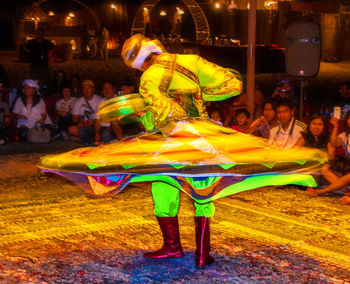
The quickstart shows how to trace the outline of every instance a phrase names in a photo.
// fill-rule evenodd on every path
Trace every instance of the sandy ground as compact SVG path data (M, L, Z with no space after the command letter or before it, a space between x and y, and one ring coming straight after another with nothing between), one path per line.
M294 187L273 188L269 187L249 191L215 201L216 213L211 223L212 253L216 260L215 264L202 271L194 268L194 242L193 205L190 199L182 193L179 218L182 243L186 254L184 258L158 261L143 258L142 252L160 247L162 241L153 212L150 185L146 183L134 184L115 196L102 198L88 195L74 185L58 177L41 175L36 168L36 163L42 154L18 154L1 157L0 165L0 283L7 283L152 283L157 282L202 283L350 283L350 207L342 205L338 196L315 198L308 197L303 191Z

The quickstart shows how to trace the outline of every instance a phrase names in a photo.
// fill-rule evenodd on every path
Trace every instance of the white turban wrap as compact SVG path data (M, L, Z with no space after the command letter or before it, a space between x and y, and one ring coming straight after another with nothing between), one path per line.
M24 80L22 84L23 86L26 85L27 85L34 88L38 91L39 91L39 86L37 81L31 79L28 79Z

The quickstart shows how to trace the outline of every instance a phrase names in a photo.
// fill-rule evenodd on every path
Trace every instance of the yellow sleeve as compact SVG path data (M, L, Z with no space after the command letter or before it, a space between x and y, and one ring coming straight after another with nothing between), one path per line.
M148 113L147 112L141 119L141 120L147 130L157 129L165 125L168 121L173 120L181 120L189 118L186 111L177 103L173 100L167 96L166 92L161 90L160 82L159 78L152 77L146 76L142 76L140 84L139 92L143 97L148 105L147 109Z
M233 69L227 69L210 62L201 57L198 57L198 75L200 86L202 90L203 99L206 101L217 101L224 100L237 95L241 94L243 85L242 78L239 72Z

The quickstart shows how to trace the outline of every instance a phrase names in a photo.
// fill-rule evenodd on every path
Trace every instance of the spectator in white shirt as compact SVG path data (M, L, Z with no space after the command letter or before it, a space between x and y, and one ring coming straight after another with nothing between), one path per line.
M26 142L28 129L36 127L40 127L51 123L51 121L47 115L46 108L45 104L42 98L37 93L39 87L37 82L33 80L28 79L23 81L23 96L18 97L14 105L13 112L17 119L17 125L19 138L21 142Z
M71 139L75 141L79 141L85 144L90 145L94 144L94 120L96 113L97 113L101 98L94 93L95 88L94 83L90 80L86 80L82 82L83 93L83 97L77 99L73 106L72 113L72 120L74 125L70 126L68 129L69 134L71 135Z
M58 130L63 138L66 140L68 137L67 133L68 127L72 125L73 124L72 119L72 109L74 104L77 98L71 97L71 90L70 86L66 85L64 85L61 91L61 95L64 97L58 101L55 106L56 113L58 114L57 119L57 124Z
M95 145L99 145L103 143L107 143L116 137L120 140L124 139L123 138L123 130L118 122L106 123L102 123L100 118L97 113L95 116L95 120L94 124L95 128ZM104 98L101 99L100 104L105 101L113 98L117 96L115 91L114 82L110 81L111 80L107 80L103 82L102 91Z
M288 99L281 99L277 101L276 108L276 113L279 124L278 126L274 127L270 130L269 144L271 144L283 149L289 149L296 145L297 142L301 136L301 132L305 131L306 127L304 123L297 120L294 117L293 103Z

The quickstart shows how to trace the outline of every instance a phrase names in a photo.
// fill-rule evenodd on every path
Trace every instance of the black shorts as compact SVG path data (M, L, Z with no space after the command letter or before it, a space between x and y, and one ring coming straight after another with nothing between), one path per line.
M350 173L350 157L348 156L338 156L340 157L336 157L334 160L330 161L330 169L337 172L341 173L343 175Z

